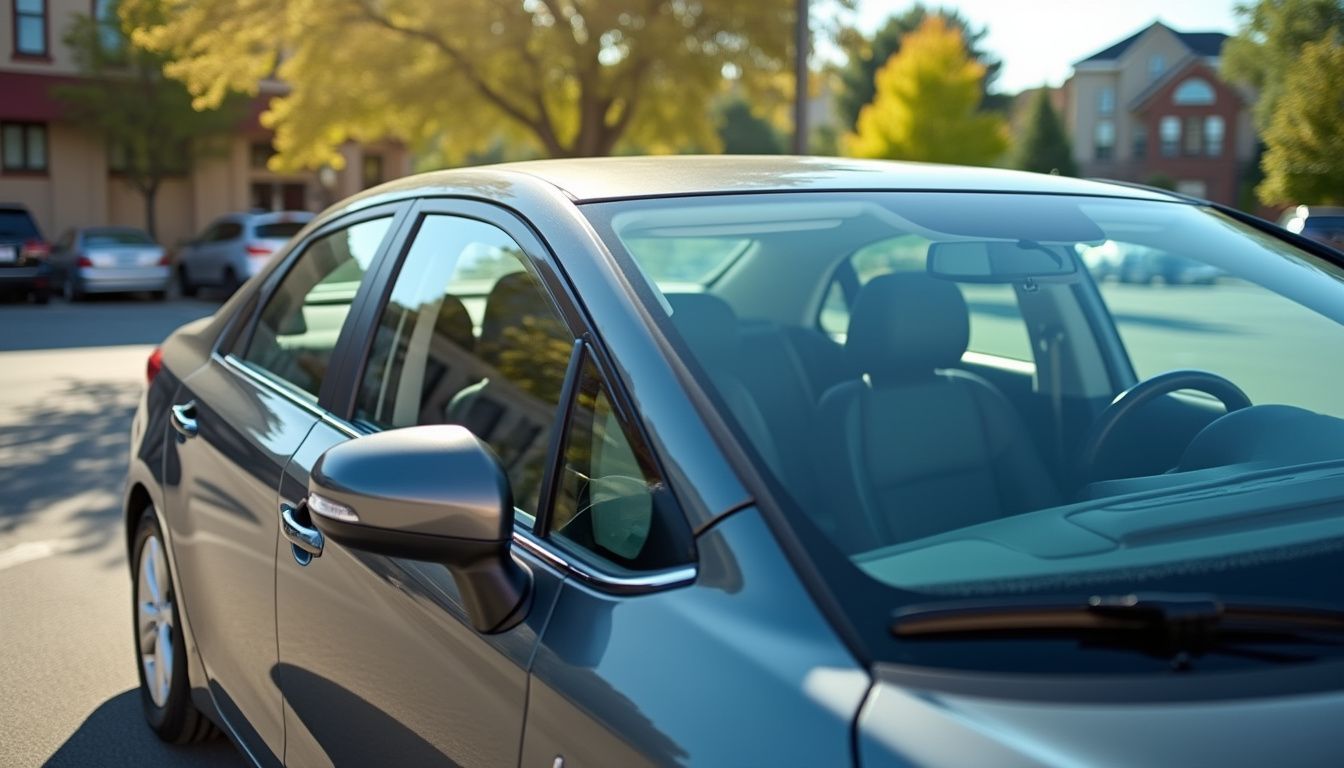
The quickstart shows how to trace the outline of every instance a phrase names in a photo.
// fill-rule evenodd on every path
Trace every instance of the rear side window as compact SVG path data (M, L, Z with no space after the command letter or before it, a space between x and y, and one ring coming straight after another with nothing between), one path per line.
M277 222L255 226L256 237L264 239L287 239L295 235L304 227L306 222Z
M331 356L359 286L389 228L391 217L362 222L316 239L307 246L264 306L252 336L242 357L244 361L286 382L316 400L327 371Z
M236 239L242 234L242 226L235 222L222 222L214 228L208 239L213 242L218 241L226 241Z
M854 296L845 290L843 274L851 269L856 290L878 276L898 272L924 272L927 268L928 240L915 235L902 235L865 246L854 253L844 262L825 294L818 322L820 328L838 342L843 342L848 331L849 315ZM1029 362L1033 359L1030 339L1012 286L1005 284L958 284L967 305L970 322L968 350L972 353Z

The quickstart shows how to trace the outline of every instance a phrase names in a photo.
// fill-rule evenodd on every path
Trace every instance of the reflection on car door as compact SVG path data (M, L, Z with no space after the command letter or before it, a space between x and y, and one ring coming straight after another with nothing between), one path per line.
M308 244L264 302L254 329L225 356L217 355L182 383L174 401L174 434L166 454L165 494L179 578L190 624L209 678L209 689L224 719L249 751L265 763L267 755L283 755L282 700L272 677L276 661L274 575L280 476L286 463L317 420L316 406L329 360L354 297L362 270L349 267L370 262L391 220L388 216L319 236ZM351 280L333 281L343 267Z
M326 539L320 555L310 559L282 538L277 560L278 681L286 698L286 762L297 765L516 765L526 705L528 667L561 582L562 574L520 547L513 551L534 577L527 619L510 630L486 637L473 629L452 576L444 565L359 552ZM310 472L323 451L362 432L449 421L468 425L498 453L514 487L517 525L528 528L536 508L535 481L543 475L566 362L575 344L518 244L500 229L480 221L432 213L421 218L380 318L369 317L370 359L352 392L356 405L350 424L333 416L318 423L286 469L280 494L302 526L312 525L303 504ZM559 352L559 370L541 366Z

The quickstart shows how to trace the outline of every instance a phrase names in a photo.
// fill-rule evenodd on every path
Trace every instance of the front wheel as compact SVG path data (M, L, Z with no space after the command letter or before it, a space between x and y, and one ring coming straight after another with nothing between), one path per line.
M197 287L191 282L186 265L184 264L178 266L177 275L177 286L179 294L184 297L194 297L197 292Z
M173 584L161 533L152 508L146 510L138 525L134 549L135 575L132 587L135 638L142 705L148 724L164 742L183 744L199 741L216 734L214 726L191 702L187 672L186 649L180 625L176 591Z

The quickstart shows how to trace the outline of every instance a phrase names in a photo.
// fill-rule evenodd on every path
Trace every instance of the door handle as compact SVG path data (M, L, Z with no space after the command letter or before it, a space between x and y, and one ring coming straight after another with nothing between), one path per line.
M175 430L183 436L189 438L197 435L199 429L196 417L196 404L194 400L183 404L171 406L171 423Z
M306 503L301 501L298 508L287 504L280 504L282 534L291 543L296 561L301 565L307 565L312 558L321 556L324 544L324 537L318 529L300 522L299 517Z

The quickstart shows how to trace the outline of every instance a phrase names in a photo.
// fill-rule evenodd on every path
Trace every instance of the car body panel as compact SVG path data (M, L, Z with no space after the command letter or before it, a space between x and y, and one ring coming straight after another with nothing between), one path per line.
M534 664L522 765L545 765L559 756L574 765L741 765L745 755L756 765L839 765L850 761L853 716L869 688L869 679L813 603L756 509L747 508L728 516L698 537L699 573L694 585L625 598L605 593L570 579L563 587Z
M527 669L563 576L522 549L515 554L534 577L526 620L506 632L485 637L472 628L451 573L442 565L357 552L328 539L320 556L301 566L283 538L277 553L276 583L279 661L275 677L285 696L286 762L293 765L376 764L395 754L397 764L516 765L526 703ZM284 501L295 506L307 493L308 472L327 448L351 438L351 433L324 420L315 427L287 468L281 494Z
M1315 691L1247 693L1259 687L1255 678L1279 680L1285 676L1278 671L1201 678L1174 672L1169 676L1127 681L1075 678L1047 682L1037 678L1004 678L987 684L972 677L918 670L906 674L879 667L878 681L863 708L858 730L859 764L865 768L984 765L1007 766L1070 765L1112 766L1189 764L1326 766L1338 764L1339 753L1324 746L1339 743L1336 727L1344 713L1344 692L1329 684L1331 670L1298 670L1296 677L1315 676ZM1336 663L1332 669L1336 682L1343 670ZM967 680L951 690L950 680Z

